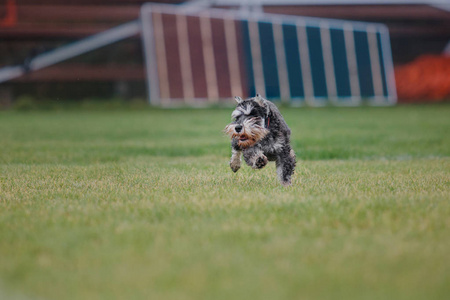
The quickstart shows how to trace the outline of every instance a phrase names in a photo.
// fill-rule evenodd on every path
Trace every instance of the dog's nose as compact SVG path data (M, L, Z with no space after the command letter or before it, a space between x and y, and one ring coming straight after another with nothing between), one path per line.
M235 130L238 134L242 129L242 125L236 125L235 128Z

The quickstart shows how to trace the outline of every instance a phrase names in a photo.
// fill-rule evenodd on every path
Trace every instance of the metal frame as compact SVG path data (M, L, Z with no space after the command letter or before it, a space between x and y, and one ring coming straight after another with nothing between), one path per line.
M133 21L37 56L26 66L11 66L0 69L0 83L23 75L28 71L38 70L140 33L142 34L149 98L152 104L162 104L162 99L170 99L167 64L164 43L155 43L155 39L163 39L163 27L153 24L162 22L161 13L176 15L177 37L181 49L180 62L183 84L183 100L189 102L193 97L192 67L189 59L189 41L187 37L186 16L200 17L202 43L204 54L206 76L208 81L207 88L208 99L213 102L218 101L218 89L210 22L214 18L224 19L225 28L225 40L228 59L233 66L230 70L230 82L233 92L242 91L242 84L237 82L236 76L240 76L236 58L238 49L235 40L235 28L234 21L246 21L249 27L252 62L256 91L264 95L266 86L263 70L259 22L268 22L272 24L278 76L281 99L290 98L290 93L284 48L284 37L282 28L283 24L296 26L300 53L301 69L303 81L305 103L312 105L322 105L323 101L314 96L312 76L304 76L312 73L309 59L308 39L306 35L306 26L319 28L324 62L327 92L328 97L333 104L342 105L358 105L360 97L350 97L348 101L341 97L337 102L336 83L334 76L333 54L331 50L330 29L339 29L344 31L345 42L352 95L359 95L359 82L355 57L354 30L367 32L369 52L375 97L369 98L369 103L375 105L395 104L396 100L395 80L393 76L393 64L387 27L381 24L306 17L283 16L258 12L211 9L200 11L181 8L168 5L146 4L141 7L141 20ZM378 49L377 32L382 39L381 46L388 98L384 97ZM162 58L159 62L156 57Z
M141 32L141 25L139 19L113 28L97 34L88 37L81 40L55 49L32 58L27 66L22 65L5 67L0 70L0 83L17 78L26 74L27 72L39 70L66 60L116 42L138 34Z

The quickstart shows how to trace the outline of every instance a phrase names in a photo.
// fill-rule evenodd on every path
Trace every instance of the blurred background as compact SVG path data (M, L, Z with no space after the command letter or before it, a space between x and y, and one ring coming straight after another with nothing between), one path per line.
M259 5L253 6L247 1L222 0L218 1L193 1L163 0L151 2L158 3L184 5L188 2L211 7L256 10L271 13L385 23L389 28L399 103L414 102L434 102L445 101L450 98L450 1L364 0L309 1L303 0L258 1ZM27 71L29 61L35 56L56 48L79 40L124 23L138 19L141 5L148 1L140 0L0 0L0 68L16 65L22 66ZM31 72L17 78L0 83L0 107L7 108L13 105L15 101L28 97L38 99L63 101L77 101L85 99L106 99L117 98L129 100L141 99L145 101L147 95L142 44L139 33L134 36L37 71Z

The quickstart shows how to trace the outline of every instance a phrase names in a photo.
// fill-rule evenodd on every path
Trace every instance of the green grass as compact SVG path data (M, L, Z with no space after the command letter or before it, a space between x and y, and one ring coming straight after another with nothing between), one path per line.
M0 112L0 299L317 299L448 299L450 290L450 105L434 106L404 106L389 108L361 108L281 109L293 132L292 143L299 160L292 187L284 188L278 183L273 162L259 172L244 166L236 175L229 170L229 143L220 131L229 121L231 109L194 110L60 111Z

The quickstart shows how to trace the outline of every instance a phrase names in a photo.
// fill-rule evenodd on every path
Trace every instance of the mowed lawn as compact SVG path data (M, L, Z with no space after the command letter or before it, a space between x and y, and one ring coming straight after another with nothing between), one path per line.
M236 175L229 168L230 143L221 131L230 120L231 109L118 110L108 111L65 110L61 111L0 112L0 299L225 299L450 299L450 105L379 108L285 108L281 110L292 131L292 143L299 160L292 187L284 188L278 183L273 162L257 172L244 165Z

